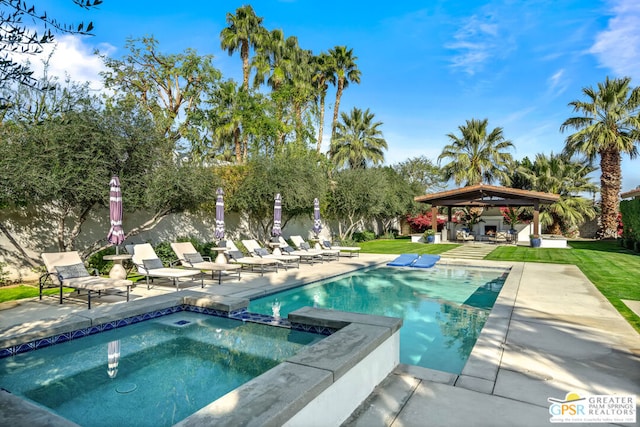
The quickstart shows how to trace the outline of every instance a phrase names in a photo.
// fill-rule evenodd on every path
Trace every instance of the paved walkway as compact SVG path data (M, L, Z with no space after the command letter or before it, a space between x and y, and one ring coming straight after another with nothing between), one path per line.
M441 257L446 258L481 260L495 249L499 245L483 242L484 243L476 242L468 242L441 254Z
M397 427L420 426L549 426L549 398L563 400L570 391L581 396L594 395L640 396L640 336L619 314L575 266L531 263L513 263L510 275L461 376L404 365L399 366L346 422L346 426L388 426ZM244 273L241 281L206 286L203 291L212 294L244 296L259 290L273 289L297 282L308 282L360 268L386 262L394 257L363 254L359 257L260 276ZM36 301L22 302L0 312L0 339L45 324L49 320L86 311L86 304L60 304L50 299L42 302ZM58 425L54 420L35 420L12 412L10 407L0 401L0 417L13 426ZM172 287L157 286L148 292L143 284L133 290L133 299L175 292ZM505 265L486 261L471 261L475 265ZM464 263L468 261L444 259L440 263ZM594 427L608 424L594 423Z

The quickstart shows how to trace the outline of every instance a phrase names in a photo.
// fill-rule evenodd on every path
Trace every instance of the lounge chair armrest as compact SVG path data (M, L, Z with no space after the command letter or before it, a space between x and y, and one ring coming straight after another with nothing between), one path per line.
M100 276L100 273L98 269L94 268L91 268L87 270L91 275L96 276Z
M213 259L209 256L202 256L202 258L206 261L211 262L212 260Z
M145 264L139 264L132 261L132 263L138 270L139 271L143 271L147 272L144 274L148 275L149 274L149 270L148 268L143 265Z
M39 285L41 289L46 283L48 279L49 280L50 280L53 285L53 277L55 277L61 284L62 282L62 278L58 273L54 272L44 272L39 278Z

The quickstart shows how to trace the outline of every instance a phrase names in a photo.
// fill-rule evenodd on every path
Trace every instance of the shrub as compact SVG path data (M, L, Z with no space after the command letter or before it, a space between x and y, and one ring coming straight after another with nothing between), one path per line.
M8 277L8 271L4 269L7 265L8 264L4 262L0 262L0 286L4 286L9 284Z
M113 261L107 261L102 258L106 255L111 255L116 253L116 248L113 246L97 252L89 257L86 262L89 269L96 269L101 275L108 274L113 265Z
M357 242L364 242L368 241L375 240L376 236L374 232L373 231L365 230L367 231L357 232L353 234L353 240Z

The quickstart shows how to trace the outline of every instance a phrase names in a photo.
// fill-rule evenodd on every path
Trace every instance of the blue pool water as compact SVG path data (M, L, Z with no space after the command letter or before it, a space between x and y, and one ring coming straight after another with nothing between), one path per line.
M60 344L6 358L0 360L0 387L50 409L68 419L84 426L170 426L297 353L302 347L318 341L322 336L304 332L183 311Z
M437 266L428 270L384 267L360 271L340 278L318 282L251 301L247 311L264 314L273 314L274 304L280 307L280 316L284 318L290 312L305 306L309 306L403 318L403 326L400 331L400 362L453 373L461 372L495 302L508 273L505 269L470 268L455 266Z

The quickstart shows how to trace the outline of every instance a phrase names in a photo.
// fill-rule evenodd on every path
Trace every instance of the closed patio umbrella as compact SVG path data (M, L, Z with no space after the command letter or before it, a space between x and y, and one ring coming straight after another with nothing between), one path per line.
M223 199L224 193L222 188L218 188L216 194L217 192L216 209L216 223L215 230L214 234L216 238L220 240L224 239L225 230L224 215L224 201Z
M314 198L314 222L313 229L312 229L316 236L317 237L321 230L322 229L320 215L320 209L319 202L318 198Z
M278 192L275 197L274 212L274 222L272 230L272 236L276 237L280 236L282 232L281 227L281 218L282 214L281 201L281 196Z
M116 246L116 253L118 253L118 246L122 244L125 238L122 226L123 211L122 200L122 196L119 178L117 176L113 176L110 181L109 186L110 184L110 224L111 226L107 238L110 243Z

